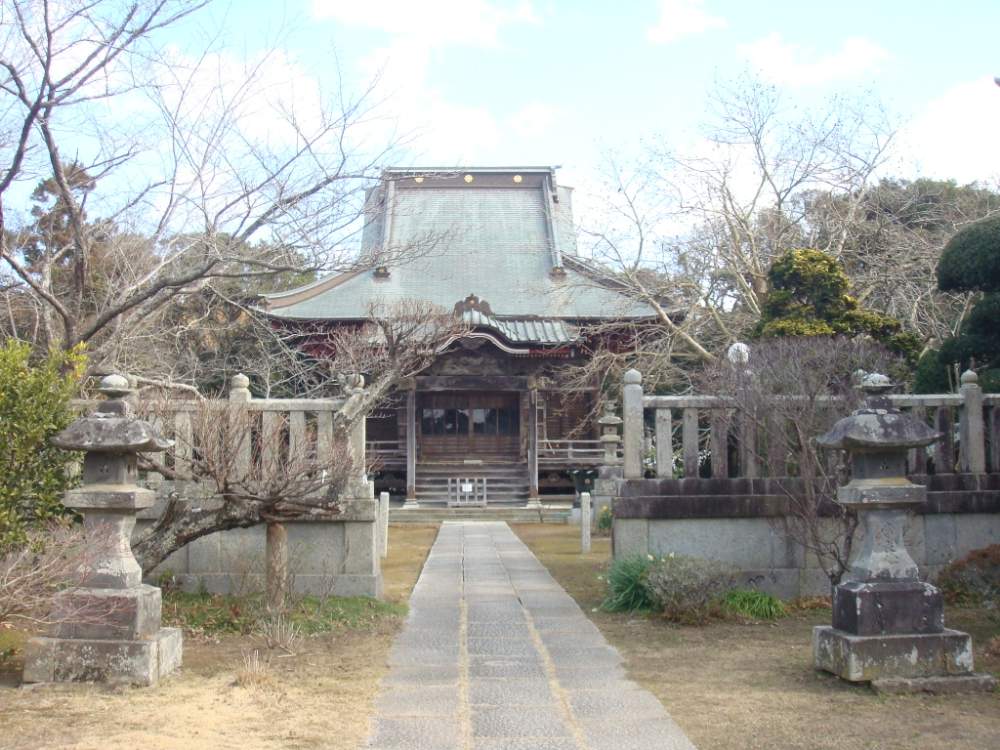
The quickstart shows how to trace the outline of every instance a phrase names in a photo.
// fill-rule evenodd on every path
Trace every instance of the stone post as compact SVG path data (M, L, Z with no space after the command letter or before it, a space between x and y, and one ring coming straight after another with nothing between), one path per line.
M623 405L624 475L625 479L641 479L643 475L643 400L642 377L639 371L631 369L624 374Z
M55 603L49 635L29 640L25 652L25 683L85 681L151 685L181 664L182 641L180 628L161 628L161 589L142 583L142 572L132 553L130 539L138 511L153 506L155 492L137 486L137 453L161 452L172 445L146 422L133 418L125 398L130 392L127 379L119 375L110 375L101 380L100 391L107 397L90 416L78 419L51 440L59 448L85 452L81 486L66 493L64 504L81 514L90 558L86 563L82 586L59 593Z
M919 580L919 568L906 550L903 534L907 513L926 501L926 487L911 483L906 476L907 450L922 448L940 439L942 434L895 409L883 394L892 386L884 375L866 375L863 387L869 395L865 406L837 422L829 432L816 440L821 447L851 452L851 482L838 490L838 502L860 515L864 531L863 546L852 563L846 580L835 588L833 598L833 625L814 628L813 645L815 666L853 682L871 682L876 689L892 692L990 690L997 682L990 676L973 674L972 640L968 634L944 628L942 593L933 586Z
M251 433L250 429L240 429L240 424L234 424L233 435L239 437L240 443L237 447L236 460L237 474L241 476L247 476L251 470L252 456ZM249 389L249 378L245 375L241 373L233 376L230 382L229 401L234 405L251 403L252 395ZM230 418L236 422L247 415L239 413L243 410L235 405Z
M230 402L241 403L249 403L252 399L252 395L249 389L249 379L244 373L238 373L231 378L230 385L229 398Z
M970 369L962 373L960 390L963 400L960 428L960 464L962 472L979 474L986 472L984 418L982 389L978 384L978 375Z
M388 492L381 492L379 496L379 551L382 558L387 557L388 545L388 536L389 508L390 496Z
M592 506L590 493L584 491L581 495L581 553L586 554L591 551Z

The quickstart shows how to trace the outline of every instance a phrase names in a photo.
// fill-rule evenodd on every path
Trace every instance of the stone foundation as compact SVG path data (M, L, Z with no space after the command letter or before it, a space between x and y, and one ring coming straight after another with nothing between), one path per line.
M24 683L71 682L98 682L144 686L154 686L161 678L180 666L182 653L182 636L180 628L162 628L153 637L146 640L70 639L44 637L29 639L25 649L25 667L23 678Z
M783 497L770 491L769 480L717 479L682 479L678 480L631 480L618 482L618 494L613 499L613 547L615 556L681 554L729 562L743 571L743 582L783 598L830 594L830 583L813 556L805 553L783 530L781 516ZM928 503L909 517L904 532L907 548L919 567L921 578L933 578L947 565L974 550L1000 542L1000 475L945 475L921 479L929 484ZM863 531L858 529L855 550L863 548Z
M852 682L869 682L885 678L913 678L952 675L969 675L973 667L972 642L969 634L947 629L940 633L866 636L855 635L836 630L830 626L817 626L813 632L814 666Z
M292 589L297 594L320 596L363 596L378 598L382 596L382 579L379 549L378 501L372 496L347 501L340 516L328 519L305 519L284 524L287 531ZM183 590L191 592L202 590L215 594L247 594L265 590L265 527L259 526L219 532L197 539L172 555L147 576L148 581L155 583L165 574L173 577ZM141 533L159 514L161 506L160 502L140 515L136 533ZM158 497L174 488L165 484L158 488ZM181 487L180 491L193 498L196 489Z

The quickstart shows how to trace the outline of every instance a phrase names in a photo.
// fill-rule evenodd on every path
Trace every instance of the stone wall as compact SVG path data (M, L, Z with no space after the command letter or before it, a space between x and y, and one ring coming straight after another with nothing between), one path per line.
M292 590L299 594L380 597L383 591L378 540L379 506L370 483L358 484L356 497L345 501L342 513L337 518L309 519L287 523L290 571L292 576ZM173 554L147 577L154 584L165 574L174 576L185 591L207 590L212 593L239 594L263 591L265 564L265 526L219 532L198 539ZM156 486L160 498L177 491L191 502L206 502L210 499L199 495L197 486L179 486L166 482ZM163 506L162 498L154 507L139 514L135 534L139 534L157 518Z
M675 553L730 562L742 570L746 581L783 598L829 594L829 583L814 557L790 539L783 529L782 510L785 502L770 479L655 479L619 481L613 504L614 519L613 544L615 558L635 554L661 554ZM923 576L933 578L945 565L977 548L1000 543L1000 474L954 474L911 478L928 486L927 506L911 516L906 533L907 548L920 567ZM862 541L860 529L854 549L860 549Z

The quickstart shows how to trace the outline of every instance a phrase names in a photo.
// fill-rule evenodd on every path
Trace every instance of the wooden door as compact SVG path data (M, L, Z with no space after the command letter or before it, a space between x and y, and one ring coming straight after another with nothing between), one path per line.
M516 457L520 450L520 402L518 393L444 392L419 395L418 412L420 454L425 457Z

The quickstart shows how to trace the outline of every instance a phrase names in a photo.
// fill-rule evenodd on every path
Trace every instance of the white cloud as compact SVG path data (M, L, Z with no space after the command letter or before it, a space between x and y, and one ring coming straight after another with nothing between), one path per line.
M523 23L538 23L539 19L528 0L513 2L492 2L488 0L313 0L312 9L314 17L321 19L331 19L345 24L377 29L395 35L418 39L428 46L447 44L482 47L497 47L500 29L508 25Z
M558 116L558 108L542 102L531 102L522 107L507 118L507 126L519 136L525 139L537 139L550 130Z
M652 42L658 44L670 43L685 36L702 33L708 30L727 27L728 23L725 18L710 14L702 8L703 0L660 0L660 18L657 24L647 30L647 38Z
M740 48L751 64L766 78L774 83L793 86L803 86L818 85L841 79L848 79L874 72L890 57L889 52L871 40L861 37L846 38L837 51L826 55L817 55L815 51L794 43L785 41L779 33L775 32Z
M486 105L464 104L448 99L433 83L430 67L432 56L444 47L496 48L500 46L503 31L512 26L541 23L530 0L312 0L314 18L331 20L350 26L380 30L391 36L387 45L372 52L360 64L370 78L379 78L378 92L385 102L379 113L385 117L383 125L391 130L393 122L413 137L412 155L422 163L449 165L480 161L482 153L495 149L501 142L504 128L527 128L546 114L541 110L529 111L520 119L500 118Z
M379 109L380 119L372 128L384 131L383 137L391 137L391 131L400 128L412 139L411 150L422 165L455 165L465 162L476 162L480 152L494 148L501 140L500 125L491 111L486 106L466 105L448 100L429 80L430 50L418 38L397 37L390 46L378 49L361 62L370 78L379 77L378 92L384 103Z
M899 134L899 151L916 165L918 173L924 176L945 179L954 179L961 183L976 181L990 181L1000 175L1000 90L988 74L980 78L956 85L928 104Z

